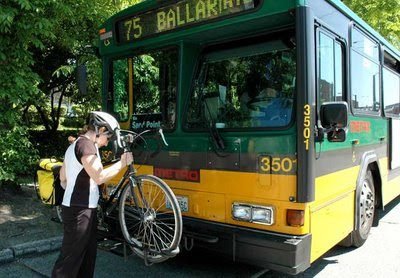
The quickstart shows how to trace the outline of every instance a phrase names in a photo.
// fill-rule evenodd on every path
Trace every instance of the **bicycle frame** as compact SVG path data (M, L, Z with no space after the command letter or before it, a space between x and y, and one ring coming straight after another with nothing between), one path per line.
M132 162L126 169L118 183L110 193L101 194L99 204L100 211L98 230L104 228L111 237L118 238L118 228L115 226L120 226L123 237L134 250L140 250L141 255L147 265L160 258L155 259L155 256L161 256L161 259L173 257L179 253L179 248L176 244L180 239L182 228L181 214L175 211L180 209L176 199L168 185L162 182L155 180L157 177L150 175L136 176L137 172ZM164 192L174 208L172 214L177 222L174 232L170 239L170 243L174 242L173 248L169 249L165 249L165 245L156 246L160 250L153 250L152 243L157 245L156 238L162 241L164 236L169 234L166 233L157 234L151 238L151 234L148 235L151 243L142 242L131 236L127 237L125 218L121 221L122 213L127 212L121 207L131 206L136 208L136 213L128 215L135 221L148 227L146 223L153 225L156 217L156 210L149 208L152 205L151 200L147 200L146 191L142 188L143 184L146 187L147 182L142 184L143 179L149 182ZM131 136L126 138L120 137L124 139L122 146L125 152L130 151L130 147L133 142L143 134L150 131L145 131L133 137ZM161 130L159 130L160 137L166 143ZM113 218L114 212L117 212L119 217Z
M133 176L135 176L136 172L132 163L125 172L123 176L120 180L116 186L116 188L109 197L104 203L102 202L100 203L103 210L104 211L106 212L106 216L110 215L110 214L115 208L119 203L119 198L116 198L121 192L123 190L127 183L125 182L127 181ZM117 202L114 202L115 199L117 199ZM104 200L103 196L100 198Z

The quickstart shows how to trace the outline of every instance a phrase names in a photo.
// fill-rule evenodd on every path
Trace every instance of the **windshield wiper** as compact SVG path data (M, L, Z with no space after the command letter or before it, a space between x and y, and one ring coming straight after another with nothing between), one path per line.
M209 115L209 119L208 121L206 116L206 122L208 125L208 130L211 136L210 136L212 140L214 145L217 149L224 150L225 150L225 143L217 128L215 123L209 106L205 96L204 93L206 76L208 68L208 64L203 64L203 65L200 72L199 77L197 80L197 87L198 85L200 89L199 91L200 99L201 99L200 103L204 103L208 114Z

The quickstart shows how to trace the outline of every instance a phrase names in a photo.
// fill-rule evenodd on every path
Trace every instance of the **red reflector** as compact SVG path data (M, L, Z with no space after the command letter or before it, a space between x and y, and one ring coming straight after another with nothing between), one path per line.
M99 35L106 33L106 29L104 28L103 28L99 30Z
M287 210L287 223L289 226L293 226L297 227L305 225L304 224L304 211L302 210Z

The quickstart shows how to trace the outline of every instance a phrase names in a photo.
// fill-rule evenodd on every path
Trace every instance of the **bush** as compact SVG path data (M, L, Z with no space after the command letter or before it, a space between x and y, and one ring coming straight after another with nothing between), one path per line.
M63 126L66 127L78 128L83 126L85 122L82 118L78 117L65 117L62 123Z
M33 173L34 167L39 159L38 153L33 144L29 140L29 136L25 127L15 127L10 130L0 130L0 136L2 139L0 146L0 185L4 185L13 182L17 181L20 176Z
M63 158L66 150L69 146L68 137L72 135L76 137L79 130L69 130L57 131L54 133L49 133L43 130L41 131L36 130L32 130L28 133L30 133L30 139L32 143L38 151L38 157L43 158L55 157L58 158Z

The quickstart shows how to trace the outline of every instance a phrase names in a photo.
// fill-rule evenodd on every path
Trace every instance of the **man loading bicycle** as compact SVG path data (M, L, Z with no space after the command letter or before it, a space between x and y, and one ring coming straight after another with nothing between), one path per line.
M132 163L133 159L132 153L128 152L121 155L121 160L104 170L98 148L108 145L109 141L117 140L120 127L116 119L112 116L104 112L95 111L90 113L88 123L81 136L80 136L70 145L65 154L64 163L60 170L60 178L62 186L66 188L62 204L62 215L64 227L64 235L60 255L55 264L52 273L52 277L93 277L97 250L96 234L97 220L97 206L99 198L99 190L98 186L106 182L115 176L128 165Z

